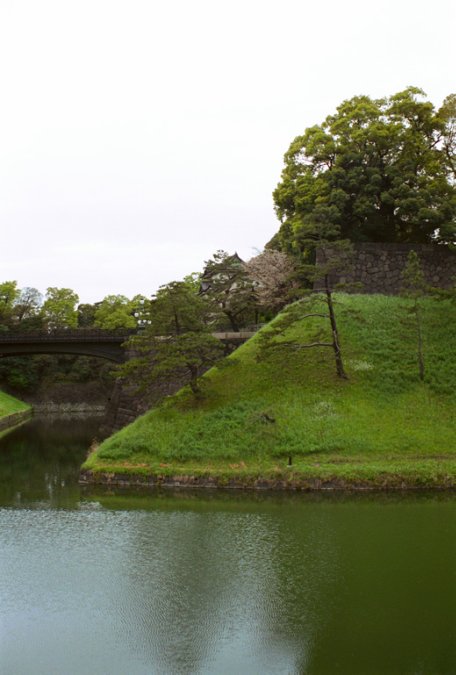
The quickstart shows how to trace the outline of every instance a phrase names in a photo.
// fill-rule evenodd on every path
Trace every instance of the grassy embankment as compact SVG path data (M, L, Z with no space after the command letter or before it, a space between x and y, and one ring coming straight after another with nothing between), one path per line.
M9 421L8 418L10 418L12 424L21 421L16 417L18 413L23 413L30 410L30 405L23 402L1 391L0 392L0 430L6 429L9 425Z
M7 416L20 412L30 409L29 405L1 391L0 392L0 419Z
M331 350L318 348L293 351L275 350L266 361L257 362L258 335L232 354L224 368L214 368L204 377L204 396L196 401L186 388L107 440L88 459L82 468L93 472L167 476L215 477L221 485L234 479L246 485L253 485L258 478L288 482L303 487L346 486L456 486L456 307L449 302L430 299L423 301L423 318L425 382L419 380L416 350L416 332L407 310L411 302L396 297L339 295L337 308L343 353L349 380L344 381L336 377ZM287 331L283 339L306 342L320 319L307 319ZM290 454L293 466L287 466Z

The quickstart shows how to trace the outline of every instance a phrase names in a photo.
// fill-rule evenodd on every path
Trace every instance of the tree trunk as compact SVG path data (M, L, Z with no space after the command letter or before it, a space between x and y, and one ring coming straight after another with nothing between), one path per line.
M239 327L233 314L232 313L225 310L225 313L229 320L231 325L232 330L235 332L239 332Z
M189 385L194 395L197 396L201 391L198 383L199 369L192 365L188 365L189 373L190 371L190 376Z
M326 300L328 308L332 332L332 345L334 353L336 366L337 375L343 379L349 379L344 369L337 326L332 297L332 291L329 285L329 279L328 275L325 275L325 286Z
M423 350L422 329L420 308L417 300L416 299L414 308L415 310L416 323L417 335L417 352L419 372L420 381L424 381L425 369Z

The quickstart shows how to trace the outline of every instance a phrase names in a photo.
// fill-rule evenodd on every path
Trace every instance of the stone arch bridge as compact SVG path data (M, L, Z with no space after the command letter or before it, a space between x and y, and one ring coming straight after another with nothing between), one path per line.
M42 354L59 354L80 355L100 357L114 362L121 363L125 360L125 350L122 346L131 334L126 331L110 331L78 329L61 330L52 331L8 332L0 334L0 357L19 356Z
M125 330L115 331L109 331L93 329L61 329L50 331L10 332L0 333L0 358L15 356L42 354L63 354L93 356L109 360L118 363L122 363L128 359L128 352L125 347L127 340L138 331ZM216 332L212 334L228 345L237 346L251 337L255 334L257 327L253 327L239 332Z
M61 354L90 356L105 359L121 365L135 354L126 347L126 341L138 331L108 331L89 329L61 330L52 331L14 332L0 333L0 358L41 354L54 355ZM107 436L131 422L146 409L133 391L124 385L122 379L117 379L111 396L108 403L104 422L100 430L103 436ZM254 335L258 326L238 332L220 332L212 334L226 345L228 353ZM176 391L185 383L177 381L169 383L169 394Z

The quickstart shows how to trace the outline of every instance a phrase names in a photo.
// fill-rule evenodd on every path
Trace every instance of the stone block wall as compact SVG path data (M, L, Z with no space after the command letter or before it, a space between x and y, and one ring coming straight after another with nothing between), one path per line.
M140 415L144 413L146 409L134 390L130 387L126 386L122 379L118 378L115 382L114 388L107 407L105 418L100 428L100 434L103 439L112 434L135 420Z
M11 428L27 420L34 414L31 408L26 410L11 414L0 419L0 432Z
M426 281L432 286L445 289L455 286L456 280L456 253L436 245L428 244L359 243L354 245L354 254L349 273L332 274L330 280L333 287L339 283L357 283L362 285L353 292L372 294L377 293L392 295L399 294L403 285L402 274L406 266L408 254L412 250L417 252ZM317 251L317 264L324 259L324 252ZM315 288L321 288L321 282L316 282Z

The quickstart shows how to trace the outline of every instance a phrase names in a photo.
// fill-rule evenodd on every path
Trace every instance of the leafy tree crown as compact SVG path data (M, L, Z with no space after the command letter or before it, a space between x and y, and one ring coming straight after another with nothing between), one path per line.
M456 95L449 95L439 110L435 109L419 88L409 87L404 91L382 99L372 99L367 96L357 96L344 102L321 124L306 129L304 134L294 139L285 155L285 164L280 182L274 192L275 209L282 224L277 235L269 242L269 246L287 252L301 253L300 231L307 226L333 228L333 237L358 241L397 242L456 244Z

